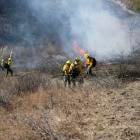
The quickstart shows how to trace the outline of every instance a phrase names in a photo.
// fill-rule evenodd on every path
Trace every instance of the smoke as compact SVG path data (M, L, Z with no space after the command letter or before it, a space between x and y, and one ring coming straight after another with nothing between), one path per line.
M46 37L51 37L55 40L57 39L62 41L63 46L68 52L70 54L69 50L72 50L72 42L77 41L81 47L88 51L91 54L97 57L98 59L111 58L123 52L125 54L129 53L130 49L129 39L127 30L126 25L124 25L123 19L118 17L113 8L107 0L33 0L27 0L26 2L31 10L33 16L35 16L41 24L44 31L48 33Z

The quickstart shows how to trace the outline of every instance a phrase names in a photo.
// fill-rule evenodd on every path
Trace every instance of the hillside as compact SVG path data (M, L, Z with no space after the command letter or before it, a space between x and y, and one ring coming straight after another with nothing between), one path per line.
M71 28L72 28L70 24L71 20L69 16L71 15L69 14L75 14L69 8L67 12L60 8L59 5L55 8L56 12L50 11L54 14L51 15L47 14L44 20L43 17L37 16L35 12L29 5L26 0L20 1L6 0L8 1L0 1L0 45L8 44L10 45L14 44L15 45L32 46L36 46L47 40L51 41L56 42L59 44L62 42L63 43L67 40L68 40L72 39L73 35L71 32ZM123 0L122 2L129 8L136 10L139 10L139 0ZM116 9L113 11L116 17L120 14L120 16L121 14L123 19L127 14L125 15L120 7L118 7L114 4L110 4L110 9ZM108 6L110 2L106 2L103 7L104 8L108 7ZM51 10L53 9L48 9Z
M113 2L115 0L62 0L58 1L46 0L0 0L0 82L0 140L140 140L140 37L140 15L128 10ZM68 59L75 65L75 58L79 58L82 66L82 74L76 78L77 84L64 87L64 78L63 66ZM140 9L138 0L121 0L121 2L134 12ZM96 57L97 65L92 70L92 75L87 75L87 59L84 54L88 52L90 55L88 62ZM12 63L10 66L13 71L13 75L6 75L7 69L1 62L5 62L11 53ZM73 77L69 73L71 83ZM82 79L82 84L78 81Z
M41 75L39 76L43 78L41 83L41 78L37 80L35 77L31 80L32 75L22 79L22 81L30 77L29 81L25 83L23 81L23 86L20 90L24 92L14 92L14 87L11 91L11 94L18 94L10 96L6 99L10 98L9 102L2 102L3 99L1 97L0 104L0 139L3 140L57 140L126 140L139 140L140 138L140 82L133 82L125 84L122 84L122 82L114 82L114 88L110 87L106 88L99 84L94 81L87 81L83 88L64 88L61 82L57 79L50 79L51 77ZM36 81L39 85L40 82L40 86L34 90L28 88L28 85L32 85L35 80L34 86L36 87ZM15 78L12 78L13 81L17 82ZM45 81L44 85L41 84Z
M128 8L135 11L139 12L140 10L140 1L138 0L114 0L116 1L120 1Z
M27 0L17 1L19 0L14 1L12 0L2 1L4 0L0 1L0 45L10 45L33 46L37 46L44 43L47 39L48 40L52 42L57 42L58 44L61 42L60 37L60 33L65 29L63 28L69 29L68 23L66 28L60 20L59 21L59 16L63 16L66 24L66 20L69 22L67 18L67 14L62 11L60 11L57 15L55 14L50 16L49 14L44 20L43 18L43 20L38 17L29 5Z

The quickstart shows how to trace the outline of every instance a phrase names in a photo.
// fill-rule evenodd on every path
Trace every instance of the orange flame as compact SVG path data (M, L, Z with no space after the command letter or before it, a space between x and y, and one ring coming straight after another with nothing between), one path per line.
M78 43L76 42L74 42L73 45L73 47L76 53L77 53L81 56L85 56L83 55L87 52L81 48L80 47Z

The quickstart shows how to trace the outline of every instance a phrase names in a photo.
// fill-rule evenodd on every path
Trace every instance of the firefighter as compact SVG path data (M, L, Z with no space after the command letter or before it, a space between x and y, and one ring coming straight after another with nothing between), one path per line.
M11 68L12 60L13 59L9 56L7 60L2 59L4 60L2 60L3 62L2 61L3 65L2 63L4 69L6 69L6 75L7 77L10 71L12 77L13 75L13 70Z
M93 75L92 72L92 68L96 66L96 59L92 57L91 57L87 52L84 56L86 60L86 74L89 75Z
M70 71L71 61L69 60L67 60L63 67L64 83L65 88L66 87L68 83L68 86L72 85L71 84L71 76Z
M76 86L76 83L77 81L80 86L83 82L83 80L82 73L83 73L82 70L82 66L80 58L77 57L74 61L75 62L71 64L70 69L71 76L71 80L73 84L73 86Z

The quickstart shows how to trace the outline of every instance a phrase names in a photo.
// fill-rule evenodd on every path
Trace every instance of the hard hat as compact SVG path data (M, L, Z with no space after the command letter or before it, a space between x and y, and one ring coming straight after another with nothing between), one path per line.
M76 61L73 63L76 65L78 65L78 62Z
M71 63L71 67L74 67L74 63Z
M71 62L72 61L68 60L67 59L66 64L71 64Z
M86 58L90 57L91 56L87 53L85 53L84 56Z
M8 59L10 62L12 60L10 56Z
M81 60L78 56L77 58L76 56L75 61L80 62Z

